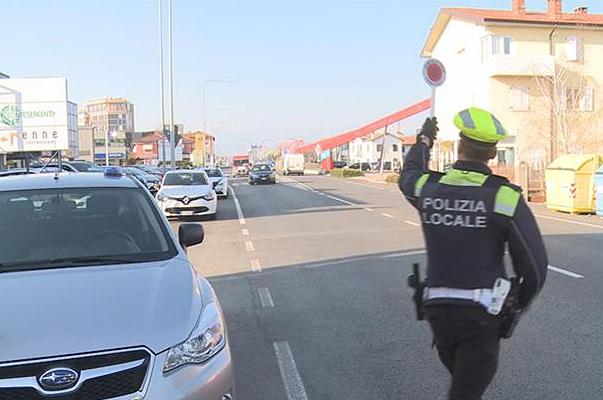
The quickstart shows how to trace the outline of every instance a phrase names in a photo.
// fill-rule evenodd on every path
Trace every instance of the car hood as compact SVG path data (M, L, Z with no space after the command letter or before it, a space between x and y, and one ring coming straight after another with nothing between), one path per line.
M18 272L0 274L0 321L0 362L48 357L138 346L145 346L156 354L186 340L194 328L203 306L203 300L198 278L185 258L175 258L168 261L147 263Z
M180 198L186 196L192 197L193 196L201 196L209 194L213 190L210 186L202 185L185 185L181 186L163 186L161 191L165 196L169 197Z
M221 181L226 180L222 177L209 177L210 182L212 182L212 183Z

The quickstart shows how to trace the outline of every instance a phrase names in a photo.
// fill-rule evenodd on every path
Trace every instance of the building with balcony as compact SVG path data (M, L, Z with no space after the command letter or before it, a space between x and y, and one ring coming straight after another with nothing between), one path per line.
M78 115L78 126L89 127L94 130L94 160L100 164L106 163L106 138L108 138L108 152L109 164L124 164L127 159L131 136L134 131L134 107L132 103L125 99L119 98L104 98L106 99L93 100L86 102L82 107Z
M443 62L447 71L447 80L437 91L435 110L440 123L443 143L437 155L444 163L454 161L458 132L452 123L453 115L462 109L474 106L492 111L505 125L511 136L499 145L499 156L494 163L512 168L523 162L540 168L562 153L599 152L603 151L603 102L597 94L603 82L603 71L599 66L603 60L603 15L589 13L587 8L581 7L564 14L562 0L542 0L543 11L526 10L525 0L510 0L511 10L497 10L466 8L442 8L426 40L421 55L426 58L436 58Z

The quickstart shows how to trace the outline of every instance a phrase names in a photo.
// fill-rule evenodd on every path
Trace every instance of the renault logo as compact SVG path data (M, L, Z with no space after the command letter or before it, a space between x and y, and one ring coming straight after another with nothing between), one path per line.
M190 198L186 196L182 199L182 202L186 205L188 205L190 202Z
M38 380L41 387L45 390L51 391L55 391L67 389L71 388L75 386L79 378L79 374L72 369L68 368L55 368L45 372L45 373L40 376Z

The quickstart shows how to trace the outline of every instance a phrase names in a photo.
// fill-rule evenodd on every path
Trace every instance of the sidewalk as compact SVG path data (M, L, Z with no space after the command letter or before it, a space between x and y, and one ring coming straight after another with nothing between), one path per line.
M387 177L395 174L390 172L384 173L365 173L365 175L361 177L346 178L351 180L369 183L376 183L386 185L396 185L397 182L390 183L386 182Z

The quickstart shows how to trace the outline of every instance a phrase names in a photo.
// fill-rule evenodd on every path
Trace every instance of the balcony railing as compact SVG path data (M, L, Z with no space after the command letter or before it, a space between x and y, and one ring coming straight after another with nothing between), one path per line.
M547 55L540 55L536 56L528 55L494 55L489 57L485 62L485 67L490 77L501 76L553 76L555 69L555 60L553 56Z

